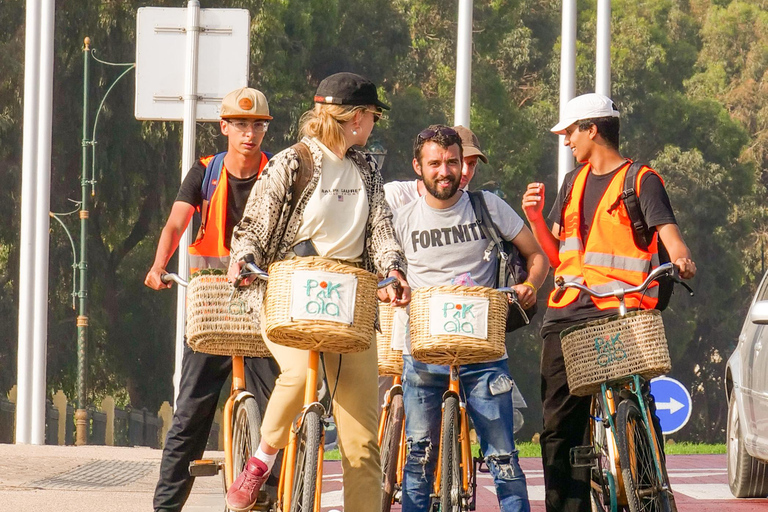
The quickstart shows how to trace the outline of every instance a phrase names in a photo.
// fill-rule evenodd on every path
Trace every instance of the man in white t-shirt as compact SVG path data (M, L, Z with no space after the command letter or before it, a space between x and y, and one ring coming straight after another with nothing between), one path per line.
M425 195L396 210L394 229L407 258L409 282L413 288L451 284L454 278L468 275L480 286L494 286L497 263L495 256L488 261L482 259L488 243L478 228L475 215L467 193L461 189L462 146L459 134L449 126L433 125L419 133L414 144L414 170L423 180ZM477 432L482 450L494 481L501 512L525 512L530 510L524 475L520 467L513 434L513 405L510 391L512 382L505 355L501 360L461 366L459 371L468 411ZM439 443L442 394L448 389L448 367L421 363L410 356L410 340L406 337L404 352L403 391L406 421L406 434L409 450L405 465L402 496L403 512L425 512L429 510ZM522 305L526 307L536 299L535 292L545 279L548 269L548 260L519 215L499 197L491 193L482 192L492 219L501 235L514 243L528 262L529 281L515 287Z
M460 188L466 190L475 173L479 160L487 165L488 159L482 151L477 137L469 128L459 125L452 128L460 135L463 154ZM426 190L421 179L406 181L393 181L385 184L384 189L386 200L393 211L426 194Z

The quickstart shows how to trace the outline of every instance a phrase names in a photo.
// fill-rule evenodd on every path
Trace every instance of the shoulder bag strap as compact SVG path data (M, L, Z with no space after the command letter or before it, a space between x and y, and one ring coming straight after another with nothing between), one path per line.
M311 153L307 145L303 141L291 146L296 152L298 156L299 164L292 186L292 193L290 203L290 208L289 219L293 214L298 204L300 198L311 178L313 174L313 161Z
M497 249L499 258L496 279L497 286L503 286L502 282L503 270L506 266L506 262L509 256L504 250L501 237L495 224L492 219L481 190L476 192L468 192L471 205L476 215L478 227L489 241L489 243L484 253L483 259L490 262L490 257L494 247Z

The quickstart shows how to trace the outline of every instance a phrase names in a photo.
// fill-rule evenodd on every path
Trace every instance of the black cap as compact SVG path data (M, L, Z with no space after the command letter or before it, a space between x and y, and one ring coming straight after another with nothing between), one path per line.
M314 100L317 103L344 105L375 105L383 109L389 110L390 107L378 99L376 87L371 81L360 75L348 72L341 72L329 76L322 80L317 89Z

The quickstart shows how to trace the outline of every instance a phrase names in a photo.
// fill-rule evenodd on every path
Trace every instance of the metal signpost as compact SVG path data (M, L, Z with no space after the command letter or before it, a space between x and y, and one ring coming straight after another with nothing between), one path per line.
M687 389L677 380L667 377L658 377L650 381L650 392L654 396L656 407L656 413L660 421L663 434L666 435L676 432L685 426L690 418L692 410L692 402L691 397Z
M250 13L243 9L200 9L199 0L190 0L185 8L162 8L146 7L138 9L137 32L136 118L142 120L184 121L181 172L182 181L195 160L196 121L218 121L221 100L230 91L247 85L249 59ZM178 392L183 351L186 295L184 287L177 287L178 298L175 345L174 402ZM178 274L186 279L189 273L187 250L192 236L188 228L178 246L179 262Z

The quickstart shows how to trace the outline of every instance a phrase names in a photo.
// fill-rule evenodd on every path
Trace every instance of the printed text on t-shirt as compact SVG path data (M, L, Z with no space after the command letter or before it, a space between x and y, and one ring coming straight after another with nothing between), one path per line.
M411 239L413 251L417 252L419 247L424 249L434 247L476 241L485 237L475 222L465 224L437 229L435 228L427 230L416 230L411 232Z

